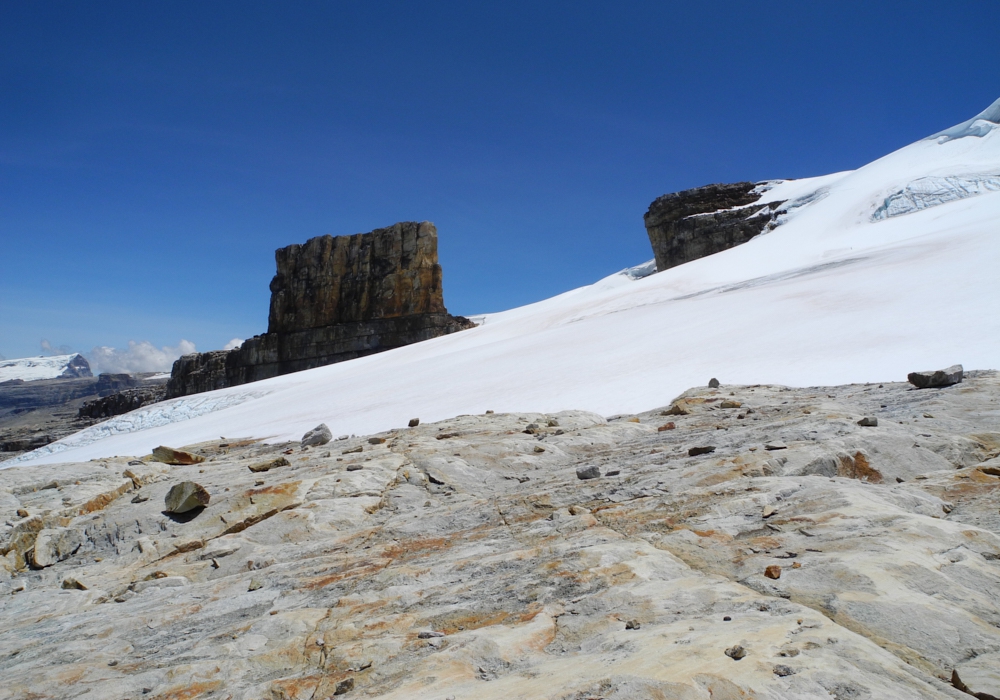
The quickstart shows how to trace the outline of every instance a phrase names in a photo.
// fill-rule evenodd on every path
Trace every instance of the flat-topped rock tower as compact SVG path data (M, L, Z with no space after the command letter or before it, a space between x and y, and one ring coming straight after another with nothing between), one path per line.
M271 298L267 333L246 340L240 348L184 356L175 362L167 393L170 398L237 385L364 356L473 327L469 320L448 314L443 301L442 270L438 262L436 226L429 222L400 222L389 227L350 236L322 236L275 251L277 272L270 285Z

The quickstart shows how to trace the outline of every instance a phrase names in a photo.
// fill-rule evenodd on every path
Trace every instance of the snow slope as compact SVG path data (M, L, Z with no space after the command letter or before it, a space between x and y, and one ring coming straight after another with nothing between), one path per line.
M53 379L61 377L69 365L78 355L72 353L71 355L45 356L7 360L0 360L0 382L18 379L25 381L31 381Z
M609 414L639 411L669 403L677 394L714 376L724 383L777 383L802 386L905 379L907 372L962 363L968 368L1000 368L1000 230L1000 194L992 185L1000 170L1000 101L976 118L904 148L855 171L805 180L767 183L762 201L792 200L782 226L739 247L649 276L626 271L544 301L486 317L474 329L372 356L252 384L157 404L96 426L2 465L71 461L114 455L143 454L160 443L177 446L225 436L295 439L322 421L335 433L364 434L402 426L413 416L427 422L482 411L554 411L575 408ZM951 183L923 198L928 183ZM908 197L920 205L900 206Z

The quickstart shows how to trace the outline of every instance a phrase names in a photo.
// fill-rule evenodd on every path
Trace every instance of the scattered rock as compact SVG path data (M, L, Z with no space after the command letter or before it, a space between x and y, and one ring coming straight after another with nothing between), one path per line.
M149 496L142 493L138 493L131 499L131 503L136 504L145 502L149 500Z
M82 545L83 539L80 533L72 528L46 528L39 531L35 541L31 564L36 568L44 568L66 559L73 555Z
M771 505L764 507L762 514L762 517L766 519L771 517L778 512L777 508Z
M547 422L547 426L550 427L558 427L559 425L558 421L555 419L549 419Z
M346 467L346 471L350 472L362 470L363 469L363 465L357 464L351 464Z
M250 592L258 590L264 587L264 581L256 577L251 579L247 590Z
M354 689L355 682L353 678L346 678L338 683L335 688L334 695L342 695L347 693Z
M360 453L363 451L363 447L361 445L355 446L357 447L347 449L342 451L342 454L347 454Z
M422 631L417 634L419 639L427 639L444 637L446 634L436 631Z
M791 667L782 664L778 664L773 667L773 673L780 677L785 677L796 674L795 672Z
M67 577L62 580L61 587L62 589L75 590L88 590L88 587L74 577Z
M210 496L207 490L201 485L191 481L186 481L174 485L165 496L165 503L167 512L174 513L184 513L199 507L207 506L210 501Z
M675 430L676 426L674 422L669 422L657 428L658 432L661 432L671 430Z
M173 465L191 465L201 463L205 461L205 457L165 446L157 446L152 452L152 460Z
M662 411L660 415L664 416L677 415L689 415L690 412L684 406L679 403L676 403L671 406L671 408L665 411Z
M720 403L720 408L727 409L734 409L742 407L742 403L738 401L732 400L725 400Z
M378 437L372 437L368 439L368 443L374 445L384 444L386 442L386 438Z
M606 472L605 476L617 476L621 474L621 471L617 469L613 469Z
M408 423L408 427L413 428L419 426L420 422L420 418L412 418L414 419L410 419Z
M776 580L780 578L782 571L781 566L774 564L766 567L764 574L767 578Z
M284 457L280 457L273 460L255 463L248 466L248 469L252 472L256 473L269 471L271 469L286 466L290 466L290 462Z
M857 425L864 427L877 427L878 421L876 417L872 417L866 416L857 421Z
M747 656L747 651L742 645L736 645L725 650L725 654L734 660L739 661Z
M780 441L771 441L765 444L765 450L772 451L787 449L787 445Z
M535 445L535 453L538 453L545 452L545 448L540 445Z
M908 381L918 388L932 388L949 386L962 382L964 373L962 365L954 365L943 370L916 372L908 374Z
M316 446L326 444L332 440L332 434L329 428L324 424L320 424L311 430L305 433L301 441L301 447Z
M568 508L569 514L576 516L582 515L590 513L590 510L582 506L577 505L573 505Z
M599 467L595 465L580 467L576 469L577 478L581 480L587 480L601 477L601 475Z
M715 389L720 387L720 383L718 379L713 377L709 380L708 385L709 388Z
M637 630L641 628L641 623L637 620L630 620L626 622L625 629L628 630Z
M627 422L637 423L641 423L641 421L638 417L634 416L627 419Z
M29 513L26 509L22 508L18 508L16 512L17 516L21 518L25 518L29 517Z
M689 448L688 452L689 456L697 456L712 453L716 450L716 446L697 446Z

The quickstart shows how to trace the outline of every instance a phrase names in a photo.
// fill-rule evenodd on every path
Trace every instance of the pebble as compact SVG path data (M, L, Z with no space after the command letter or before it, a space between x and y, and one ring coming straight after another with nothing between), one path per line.
M767 566L764 572L765 577L776 580L780 578L782 571L781 566L775 564Z
M747 651L742 645L736 645L725 650L725 654L734 660L739 661L747 656Z

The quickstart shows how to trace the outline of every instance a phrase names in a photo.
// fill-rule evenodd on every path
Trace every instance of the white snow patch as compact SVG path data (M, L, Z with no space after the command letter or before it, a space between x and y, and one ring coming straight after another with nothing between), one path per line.
M18 379L24 381L34 381L59 378L65 372L68 365L78 355L74 354L25 358L0 361L0 382Z

